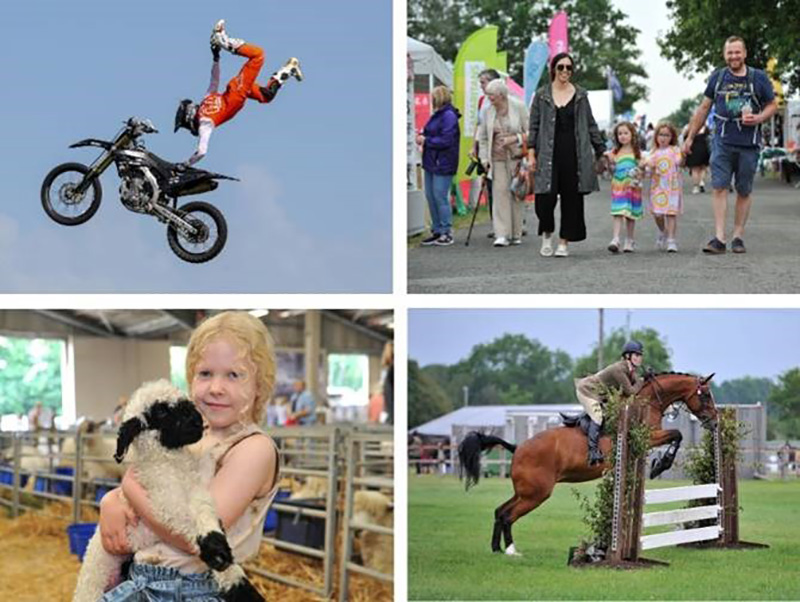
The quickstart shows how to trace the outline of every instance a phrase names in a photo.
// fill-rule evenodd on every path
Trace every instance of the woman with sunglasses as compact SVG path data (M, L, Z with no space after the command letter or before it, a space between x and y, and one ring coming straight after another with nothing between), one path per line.
M572 83L574 61L568 53L559 53L551 59L550 70L551 84L538 88L531 107L529 126L529 162L534 176L535 208L539 223L538 233L542 236L541 256L568 257L568 243L586 239L583 196L599 189L595 166L595 162L603 157L605 145L592 113L586 90ZM558 246L554 253L552 239L555 228L554 211L559 196L561 200L561 220Z

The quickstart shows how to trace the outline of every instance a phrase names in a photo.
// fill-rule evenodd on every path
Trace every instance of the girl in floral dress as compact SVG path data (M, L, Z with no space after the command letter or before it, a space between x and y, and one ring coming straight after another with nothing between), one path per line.
M633 252L635 248L634 229L636 221L643 217L641 179L639 167L641 152L636 128L630 122L621 122L615 126L613 134L614 148L606 154L610 161L612 175L611 188L612 199L611 214L613 218L613 237L607 249L614 254L620 251L620 238L623 222L626 226L627 237L622 248L625 253Z
M650 208L660 232L656 242L656 248L672 253L677 252L676 233L677 217L682 211L682 190L683 186L680 168L684 158L678 144L677 129L669 122L662 122L657 126L655 134L655 148L644 164L650 174Z

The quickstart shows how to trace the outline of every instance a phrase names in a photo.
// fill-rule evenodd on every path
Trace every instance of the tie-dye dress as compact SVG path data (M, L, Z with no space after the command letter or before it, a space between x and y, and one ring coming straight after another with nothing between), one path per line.
M615 163L614 171L611 183L612 204L611 211L611 216L621 216L635 220L640 219L643 215L641 184L633 187L631 173L637 165L637 160L632 152L621 152L614 157Z
M679 148L674 146L654 150L648 162L651 168L650 185L650 211L655 215L677 215L682 213L682 180L680 170L680 165L682 154Z

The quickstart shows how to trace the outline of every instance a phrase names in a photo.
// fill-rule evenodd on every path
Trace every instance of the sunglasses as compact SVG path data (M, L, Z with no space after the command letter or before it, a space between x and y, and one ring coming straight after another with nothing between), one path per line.
M561 72L562 71L567 70L565 71L572 72L573 70L573 66L569 64L558 64L556 67L557 71Z

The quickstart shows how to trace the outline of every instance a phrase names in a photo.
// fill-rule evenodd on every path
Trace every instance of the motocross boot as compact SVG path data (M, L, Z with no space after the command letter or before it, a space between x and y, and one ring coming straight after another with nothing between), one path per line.
M221 18L215 25L212 30L211 39L211 45L228 51L232 53L235 53L237 49L245 43L243 39L229 38L225 29L225 20Z
M281 83L283 83L291 77L293 77L299 81L303 81L303 74L300 68L300 63L298 59L293 57L286 62L284 66L279 69L272 77Z
M588 462L590 466L598 463L602 463L604 459L602 453L599 449L599 441L601 426L592 421L590 421L587 434L588 438L588 445L589 453Z

